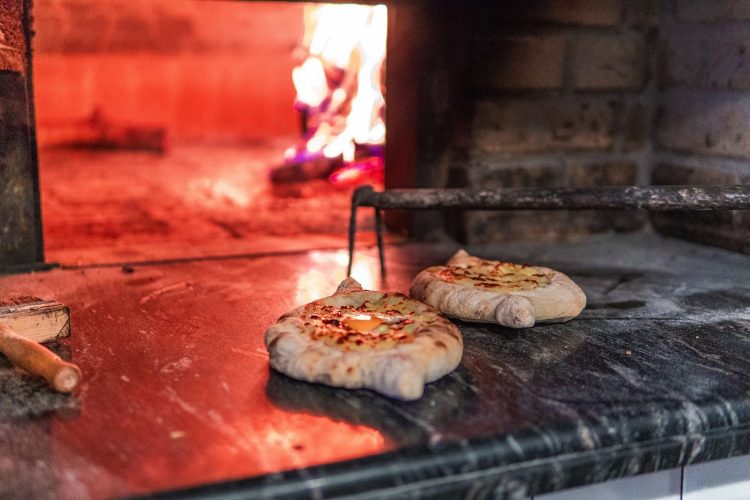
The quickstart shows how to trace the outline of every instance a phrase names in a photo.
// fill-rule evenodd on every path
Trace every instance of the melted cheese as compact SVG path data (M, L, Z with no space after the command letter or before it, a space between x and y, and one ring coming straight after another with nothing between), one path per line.
M415 339L415 333L419 326L437 320L440 316L433 310L424 310L428 307L401 294L376 292L356 292L351 294L341 294L316 301L305 306L304 318L305 324L305 331L312 339L343 350L372 350L391 349L403 343L412 343ZM349 296L357 296L360 300L352 301Z
M482 260L478 263L464 267L452 266L439 266L429 269L433 274L443 281L463 286L481 288L489 291L512 292L526 290L548 286L552 280L551 275L533 266L525 266L509 263Z

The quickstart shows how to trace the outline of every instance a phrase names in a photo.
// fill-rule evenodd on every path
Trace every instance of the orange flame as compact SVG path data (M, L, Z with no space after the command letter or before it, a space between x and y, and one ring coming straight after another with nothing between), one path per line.
M385 60L387 31L387 9L385 5L324 4L306 7L304 44L308 52L306 59L293 70L293 79L299 104L320 114L314 132L305 145L306 150L311 153L320 153L329 158L343 157L345 161L353 161L356 144L380 145L385 142L385 128L384 115L385 101L381 86L383 64ZM291 156L295 151L288 151L287 156Z

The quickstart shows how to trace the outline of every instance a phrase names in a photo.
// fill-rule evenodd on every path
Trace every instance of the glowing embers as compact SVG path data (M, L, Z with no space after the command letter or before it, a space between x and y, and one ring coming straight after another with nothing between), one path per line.
M335 185L342 186L355 186L365 184L382 184L384 181L384 168L382 155L380 156L373 156L361 161L357 161L349 163L332 173L329 177L330 182Z
M304 58L294 70L292 77L297 94L295 108L303 114L306 132L297 146L288 148L284 155L286 163L271 175L274 182L304 181L311 178L328 176L338 168L346 168L355 162L359 165L353 171L329 177L335 184L340 177L343 185L382 181L382 160L386 129L384 118L383 71L386 52L387 26L387 8L383 5L324 4L305 6Z

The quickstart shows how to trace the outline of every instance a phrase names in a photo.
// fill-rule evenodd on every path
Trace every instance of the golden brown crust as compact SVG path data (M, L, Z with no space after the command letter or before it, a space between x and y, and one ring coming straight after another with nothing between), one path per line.
M396 301L383 301L384 296L376 293L372 295L374 301L367 300L357 305L331 305L324 299L313 302L303 307L300 316L303 320L306 331L313 340L322 340L333 346L344 350L363 349L386 349L397 343L413 343L415 333L421 325L439 318L435 312L421 313L421 318L416 318L412 307L410 312L409 304L413 300L402 294L390 294L386 299L396 299ZM357 328L357 322L373 324L374 328Z
M460 361L462 350L462 338L457 328L432 308L402 294L363 290L351 280L342 284L334 295L310 303L282 316L266 333L266 343L272 367L290 376L304 380L351 388L370 388L385 394L403 399L415 399L421 396L424 384L437 379L453 370Z
M470 321L491 322L514 328L532 327L536 322L555 322L566 321L578 315L585 306L586 298L582 290L563 273L544 267L521 265L497 261L490 261L471 256L462 250L452 257L446 266L434 266L423 271L415 278L410 291L412 297L433 306L446 315Z
M487 290L507 293L547 286L551 283L552 279L551 273L545 272L540 268L527 265L521 265L498 261L490 261L481 259L477 262L473 262L463 267L457 266L435 266L427 269L441 281L462 286L481 288Z

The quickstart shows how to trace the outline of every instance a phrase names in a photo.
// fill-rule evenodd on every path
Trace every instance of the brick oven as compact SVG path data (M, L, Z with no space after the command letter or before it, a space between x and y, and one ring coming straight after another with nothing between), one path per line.
M703 2L575 2L564 7L556 2L532 1L489 6L479 1L434 8L421 3L393 5L391 9L387 87L392 107L386 119L393 139L387 146L387 187L584 187L616 185L745 183L743 139L743 13L735 3L707 8ZM241 126L229 109L253 106L253 95L282 88L290 101L290 84L272 83L282 74L270 71L254 93L243 92L244 80L232 77L234 88L210 89L220 81L188 87L178 82L199 71L200 57L227 58L225 46L247 45L250 52L267 55L248 59L246 67L269 66L281 50L289 50L296 35L267 40L275 48L259 50L250 36L191 42L192 10L178 7L170 15L136 9L124 19L66 2L48 6L39 2L36 70L40 73L37 96L39 122L35 129L32 92L25 89L33 82L21 20L23 5L8 5L4 19L6 46L3 52L8 103L19 103L5 114L22 121L12 154L24 156L8 163L6 188L24 195L3 197L9 205L2 251L6 265L43 262L35 141L38 134L45 143L66 138L55 124L68 119L62 103L86 100L95 113L112 92L120 92L129 119L157 123L161 106L147 103L155 84L144 80L139 90L126 79L90 82L109 69L88 70L87 80L99 93L83 99L84 88L53 81L67 71L84 71L86 56L128 57L125 49L147 54L125 66L129 72L151 65L162 68L154 79L185 88L162 119L176 140L196 140L202 127L221 141L241 134L249 140L293 132L298 125L280 97L264 99L268 104L248 114ZM415 238L449 237L471 243L525 239L568 239L605 231L635 231L650 227L661 232L746 252L747 235L742 212L682 215L558 211L534 213L473 212L416 215L409 221L390 215L390 226L397 231L408 229ZM202 96L221 108L181 118L177 106L197 106ZM206 46L177 64L160 55L189 50L190 43ZM97 24L107 26L106 33L87 38ZM49 212L48 231L56 231L54 211ZM223 104L210 95L234 95ZM248 20L234 19L237 33Z
M294 109L293 69L300 61L305 2L0 0L0 296L52 295L71 306L71 337L50 347L81 365L85 382L81 393L64 397L19 374L0 356L0 458L0 496L104 497L142 495L284 497L390 496L461 496L562 499L557 489L599 498L612 486L622 498L642 487L644 498L686 495L719 481L740 491L747 486L750 367L744 354L750 342L750 212L713 207L746 206L750 181L750 3L737 0L387 0L385 144L356 145L357 158L285 163L283 149L309 137L310 116ZM465 342L463 364L414 403L395 402L370 393L301 383L269 370L263 328L293 307L327 294L349 273L373 289L408 290L413 274L464 247L479 255L554 266L572 276L587 293L588 306L576 321L518 331L458 321ZM374 233L382 212L362 210L350 220L366 233L349 250L358 258L347 274L347 227L354 188L373 183L377 193L431 187L437 193L520 190L525 194L587 193L596 210L566 205L555 209L471 210L459 205L361 204L384 208L386 276L379 275ZM605 186L615 193L685 185L710 187L700 193L740 193L736 205L698 197L684 210L614 210L592 202ZM328 177L335 168L357 161L382 168L378 176L339 187Z

